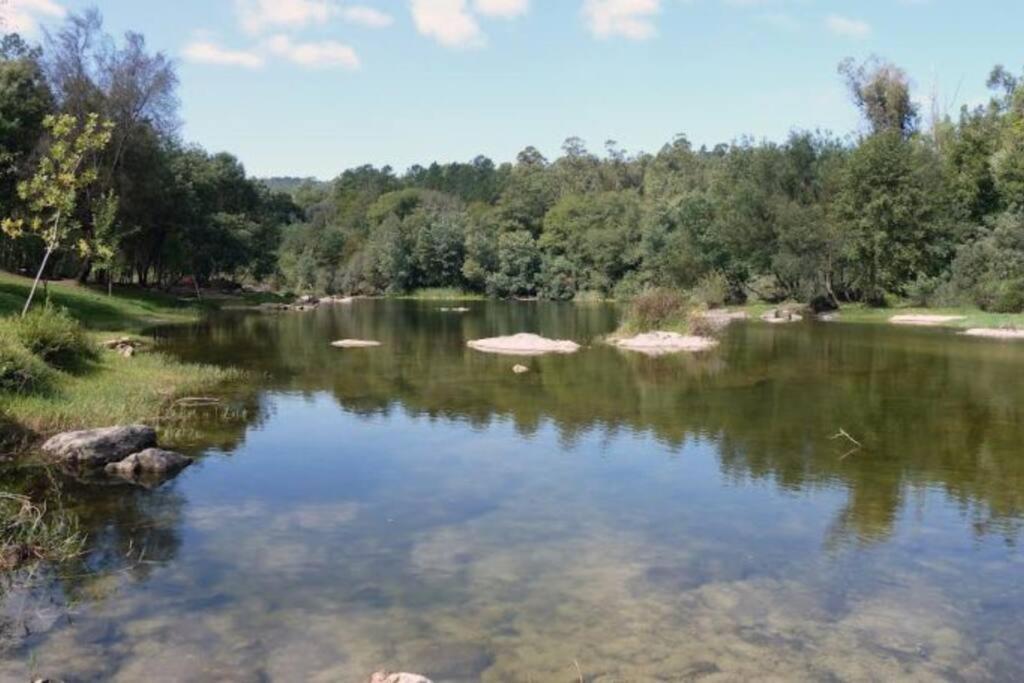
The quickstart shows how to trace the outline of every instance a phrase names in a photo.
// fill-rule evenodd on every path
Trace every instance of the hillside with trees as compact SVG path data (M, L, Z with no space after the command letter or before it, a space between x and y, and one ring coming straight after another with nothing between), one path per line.
M609 139L599 155L576 137L567 139L557 160L527 146L513 162L498 164L482 155L466 163L416 165L403 172L368 165L346 170L330 182L299 178L252 179L230 154L213 154L180 140L174 64L164 54L150 52L141 34L109 37L95 11L72 16L37 48L14 34L4 37L0 65L0 205L6 218L32 220L24 189L52 141L45 117L64 113L84 125L91 113L110 123L110 142L95 156L96 178L77 193L73 213L74 235L47 265L47 276L167 287L188 278L203 286L213 280L266 285L295 292L397 294L438 286L498 297L537 297L559 300L593 296L627 298L655 286L694 291L710 304L792 299L831 306L850 301L878 304L899 299L922 305L968 305L1005 312L1024 310L1024 82L1002 66L991 70L989 103L950 115L923 117L912 96L910 78L898 67L878 58L840 63L838 71L866 125L860 134L843 138L824 132L794 131L784 143L740 138L728 144L696 147L681 133L654 154L631 154ZM0 267L32 273L47 248L37 233L12 231L0 241Z

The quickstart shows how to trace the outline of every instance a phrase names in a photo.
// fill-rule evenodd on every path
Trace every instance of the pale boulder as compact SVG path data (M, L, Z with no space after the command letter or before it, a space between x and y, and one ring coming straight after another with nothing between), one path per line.
M368 348L372 348L381 346L381 342L370 340L344 339L330 343L332 347L345 349Z
M614 339L610 343L619 348L644 353L650 355L661 355L680 352L697 352L709 350L717 346L719 342L711 337L684 335L672 332L655 331L636 335L630 338Z
M511 355L532 356L550 353L560 353L565 354L578 352L580 346L571 340L555 340L528 333L520 333L515 335L474 340L467 342L468 347L481 352Z

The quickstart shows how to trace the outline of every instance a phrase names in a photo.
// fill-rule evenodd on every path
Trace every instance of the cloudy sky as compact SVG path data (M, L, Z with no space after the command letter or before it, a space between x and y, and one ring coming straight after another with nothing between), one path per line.
M1024 8L1020 0L677 0L35 0L0 0L0 14L8 27L34 37L70 12L97 5L110 31L141 30L154 48L165 51L179 63L184 138L237 154L253 174L334 176L344 168L365 163L390 164L400 170L415 162L467 160L481 153L503 162L531 143L553 157L565 137L578 135L597 151L611 138L630 151L654 151L679 132L698 144L713 144L746 135L782 140L792 128L821 128L843 135L856 132L860 124L835 71L840 58L880 54L908 70L921 102L934 99L943 111L984 100L986 72L997 62L1019 71L1024 63L1020 37Z

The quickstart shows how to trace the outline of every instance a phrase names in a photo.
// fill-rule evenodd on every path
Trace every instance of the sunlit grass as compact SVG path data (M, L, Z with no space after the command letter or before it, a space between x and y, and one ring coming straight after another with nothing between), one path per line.
M184 363L160 353L141 353L131 358L124 358L111 351L102 351L98 361L85 371L77 374L59 373L53 389L41 394L3 397L0 401L0 410L24 428L41 435L67 429L87 428L137 422L158 422L176 397L201 393L215 386L241 377L241 372L208 365Z
M36 295L35 305L43 305L47 299L54 305L65 308L86 327L102 330L126 330L137 331L154 324L174 322L186 322L197 320L204 308L194 302L180 300L171 295L133 287L127 288L115 287L114 296L108 296L105 290L80 285L75 282L63 281L47 283L45 293L41 286ZM19 314L31 288L32 279L0 271L0 316Z

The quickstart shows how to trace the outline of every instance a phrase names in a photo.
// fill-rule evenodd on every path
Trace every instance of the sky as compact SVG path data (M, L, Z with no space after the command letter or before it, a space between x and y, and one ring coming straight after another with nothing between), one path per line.
M856 134L863 126L835 68L842 58L878 55L906 69L922 107L955 115L961 105L986 102L985 78L994 63L1022 71L1023 0L354 0L0 0L0 14L8 26L39 40L42 26L55 26L67 13L98 6L109 32L141 31L151 47L175 59L180 79L182 137L214 151L228 151L239 157L251 174L333 177L345 169L367 163L403 170L416 163L467 161L482 153L499 162L513 160L519 150L531 144L553 159L565 138L578 135L597 153L610 138L628 152L653 152L682 132L698 147L748 137L781 141L794 129L826 130L840 136Z

